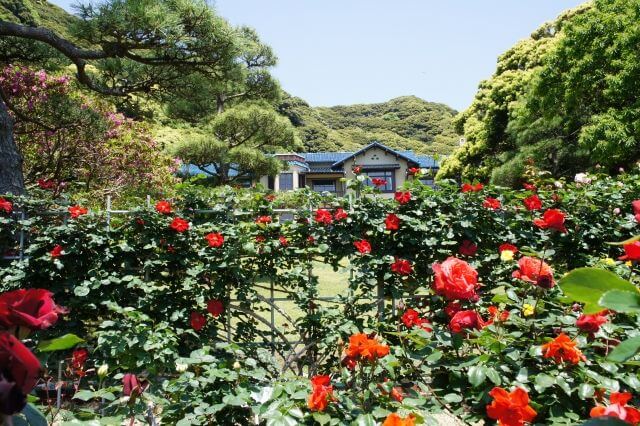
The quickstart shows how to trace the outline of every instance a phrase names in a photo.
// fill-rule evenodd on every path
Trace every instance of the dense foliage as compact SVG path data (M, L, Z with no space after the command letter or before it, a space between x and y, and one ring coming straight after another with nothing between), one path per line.
M20 66L8 66L0 71L0 88L7 102L11 105L15 123L16 142L23 157L23 170L26 184L31 187L38 185L57 192L64 187L67 192L74 191L76 195L102 199L104 195L121 196L133 193L157 193L162 185L170 185L173 180L174 164L170 158L160 152L147 127L116 112L112 105L81 93L72 84L71 78L65 75L58 76Z
M324 107L311 107L302 99L285 95L279 109L298 129L306 151L310 152L325 151L354 151L376 140L394 148L412 150L419 153L449 155L458 144L459 138L453 128L452 121L455 111L446 105L428 102L414 96L399 97L383 103L359 105Z
M640 4L636 1L596 1L564 13L554 22L546 24L500 57L497 70L492 79L482 82L472 106L458 117L456 124L468 141L444 165L440 176L461 175L465 178L491 179L496 183L510 185L518 184L526 161L530 159L554 174L568 176L598 164L611 171L628 166L638 159L637 107L638 53L636 46L638 13Z
M116 418L160 416L165 423L202 424L222 417L244 425L257 419L272 423L371 424L398 416L418 423L444 409L465 420L502 419L514 410L521 419L533 419L538 424L577 424L608 404L639 405L616 392L640 392L636 357L617 364L606 357L619 342L638 333L638 317L622 308L602 314L592 296L586 299L558 284L566 271L589 265L600 273L623 276L636 283L614 283L635 297L637 283L635 242L621 248L605 241L621 241L638 233L640 181L636 174L614 179L590 174L575 184L535 179L526 190L512 191L479 185L444 185L437 190L411 182L391 200L370 195L377 190L362 187L363 176L349 183L364 195L349 206L345 200L312 198L314 209L299 211L292 221L278 220L272 211L278 200L264 194L224 190L204 199L195 188L185 187L180 198L113 219L107 229L102 215L71 206L18 198L0 204L3 242L8 254L15 251L12 233L21 227L29 230L28 260L17 260L1 270L2 291L32 287L51 289L57 303L71 310L50 332L55 336L72 331L87 341L79 345L89 350L81 369L69 367L67 380L80 386L73 399L57 418L112 416ZM346 257L351 275L333 302L322 301L311 261L318 259L341 268ZM294 302L284 313L286 321L275 329L264 325L270 315L262 288L270 283ZM14 207L33 212L25 221L8 214ZM34 212L55 208L68 217L40 216ZM42 360L51 367L65 352ZM35 342L48 336L41 332Z

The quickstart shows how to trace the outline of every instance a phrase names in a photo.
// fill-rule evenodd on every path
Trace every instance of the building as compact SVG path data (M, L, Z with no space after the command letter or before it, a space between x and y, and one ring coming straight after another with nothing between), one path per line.
M329 192L338 195L344 195L346 190L343 178L351 179L355 177L353 170L356 166L360 167L361 173L369 177L368 185L372 185L371 179L376 178L384 179L387 185L380 187L383 194L391 195L410 177L409 168L421 168L423 172L421 180L426 184L431 185L439 166L436 160L429 156L417 155L411 151L394 150L378 142L374 142L355 152L327 152L292 154L275 154L290 166L275 177L262 176L259 181L264 187L276 191L294 190L305 186L319 192Z
M347 194L344 179L351 179L355 177L353 170L357 166L361 168L361 173L369 177L367 184L372 186L371 179L377 178L386 180L385 186L379 187L383 194L391 197L398 187L402 186L405 180L412 178L409 169L414 168L422 168L421 181L428 185L433 185L433 178L440 167L435 159L429 156L418 155L411 151L394 150L378 142L374 142L355 152L329 152L276 154L274 155L288 165L288 169L282 170L278 176L265 176L242 179L236 182L247 187L259 183L266 188L275 191L285 191L298 189L306 186L318 192L328 192L341 196ZM203 172L202 168L191 165L182 170L184 174L195 175ZM204 172L210 176L215 176L215 167L207 166ZM237 172L232 169L229 175L233 177Z

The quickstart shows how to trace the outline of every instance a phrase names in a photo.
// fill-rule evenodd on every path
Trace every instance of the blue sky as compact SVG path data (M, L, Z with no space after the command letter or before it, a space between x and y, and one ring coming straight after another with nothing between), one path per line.
M529 34L544 22L553 19L562 11L580 4L580 0L270 0L216 0L214 4L219 13L234 24L254 26L265 42L273 47L279 58L279 63L274 73L286 91L304 99L314 106L379 102L403 95L415 95L430 101L443 102L461 111L471 103L479 82L493 73L498 55ZM67 8L76 0L53 0L57 5Z

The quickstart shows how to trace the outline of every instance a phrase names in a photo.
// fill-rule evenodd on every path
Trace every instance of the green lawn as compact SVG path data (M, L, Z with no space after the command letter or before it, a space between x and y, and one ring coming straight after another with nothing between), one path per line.
M341 263L341 267L336 271L329 265L318 262L313 262L313 274L319 278L318 297L330 297L346 293L348 286L349 272L347 268L348 263L346 260ZM291 322L304 315L304 312L297 306L295 302L287 300L277 300L275 303L278 309L274 310L273 317L276 328L288 337L297 339L297 334ZM271 321L271 310L269 304L265 303L256 304L254 312L269 322ZM265 288L258 288L258 293L262 296L267 299L271 297L271 292L268 288L270 284L268 280L260 280L257 284ZM287 298L288 294L274 288L274 299ZM269 328L264 324L259 324L257 329L266 330ZM319 301L318 304L328 304L332 302Z

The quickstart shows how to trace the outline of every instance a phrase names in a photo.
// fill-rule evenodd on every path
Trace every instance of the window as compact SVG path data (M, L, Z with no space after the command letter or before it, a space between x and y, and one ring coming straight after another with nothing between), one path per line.
M366 175L370 178L366 181L366 185L374 187L375 186L372 182L372 179L376 178L386 180L386 185L378 187L382 192L394 192L396 187L395 182L395 170L385 170L367 171L365 170Z
M293 173L281 173L279 176L279 190L282 191L289 190L293 190Z
M336 192L336 181L334 180L324 179L326 180L313 180L312 183L312 187L314 191L318 192L322 192L326 191L331 192Z

